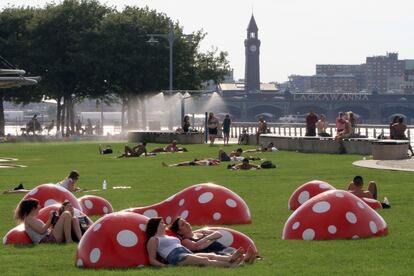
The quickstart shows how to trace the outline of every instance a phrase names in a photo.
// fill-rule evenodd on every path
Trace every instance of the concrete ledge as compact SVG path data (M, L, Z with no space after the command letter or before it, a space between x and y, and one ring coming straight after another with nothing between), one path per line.
M408 153L407 155L408 150L409 142L408 140L378 140L376 141L372 141L372 154L374 160L399 160L408 158Z
M169 131L128 131L128 141L135 143L141 142L154 143L169 143L176 139L179 144L204 144L204 133L178 133L173 131L167 132Z
M262 134L260 137L260 142L265 145L271 142L273 142L276 148L283 150L305 152L330 153L339 153L339 144L334 138L330 137L321 137L317 136L313 137L281 136L272 134ZM346 152L350 154L356 154L369 155L372 153L371 144L375 139L369 138L350 138L343 141Z

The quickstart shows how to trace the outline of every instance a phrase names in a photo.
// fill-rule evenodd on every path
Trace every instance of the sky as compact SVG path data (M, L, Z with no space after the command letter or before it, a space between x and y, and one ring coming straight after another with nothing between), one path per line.
M201 44L201 51L205 51L214 47L227 52L230 65L234 70L235 79L244 78L245 57L244 52L244 40L247 34L246 29L253 12L259 31L258 36L261 41L260 56L261 82L285 82L290 74L309 75L315 74L315 64L364 64L366 56L384 55L388 52L398 52L400 59L414 59L414 1L410 0L270 0L166 0L102 0L99 2L122 9L125 5L142 7L146 6L164 13L182 26L186 34L202 29L208 34ZM9 4L17 6L27 5L28 0L1 0L0 10ZM51 0L30 0L31 6L42 6Z

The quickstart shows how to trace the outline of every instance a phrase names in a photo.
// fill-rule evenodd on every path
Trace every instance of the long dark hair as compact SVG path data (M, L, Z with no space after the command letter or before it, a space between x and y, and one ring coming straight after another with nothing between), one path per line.
M39 201L36 199L31 198L23 200L22 200L18 206L15 211L14 217L17 222L20 223L24 221L24 220L32 210L37 208L39 204Z
M180 230L179 227L179 222L181 219L181 218L179 215L168 228L174 233L180 236L182 236L177 232Z
M80 175L76 170L74 170L70 172L68 176L68 178L75 180L79 180L78 179Z
M156 234L158 227L162 220L162 218L160 217L156 217L154 218L150 218L147 223L146 232L147 238L148 240Z

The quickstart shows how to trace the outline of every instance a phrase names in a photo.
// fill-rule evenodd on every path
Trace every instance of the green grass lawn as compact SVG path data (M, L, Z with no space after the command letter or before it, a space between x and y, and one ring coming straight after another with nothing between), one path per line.
M145 158L114 159L114 155L98 155L98 143L77 143L24 144L0 144L0 156L19 158L12 163L26 165L26 168L0 169L0 190L12 188L21 182L29 189L39 184L59 181L73 169L77 169L82 174L77 186L92 189L100 189L105 178L109 186L131 186L131 189L102 191L92 193L103 197L110 201L115 210L148 205L162 201L171 195L193 184L211 182L225 186L240 195L249 206L253 221L251 225L235 225L231 227L243 232L254 240L263 259L253 265L232 269L181 267L157 269L151 268L124 270L83 270L75 267L76 245L0 246L0 275L20 274L41 275L84 274L123 274L186 275L247 274L256 275L317 274L358 274L405 275L412 274L414 266L414 194L413 173L367 169L352 166L352 162L363 158L356 155L307 154L291 152L263 153L259 155L276 163L277 169L250 171L228 171L225 163L217 167L182 167L166 168L161 166L161 162L173 163L192 159L216 156L219 146L195 145L188 146L189 152L180 154L168 154ZM356 240L310 241L283 241L281 235L284 224L291 213L287 208L287 202L292 192L299 186L308 181L318 179L326 181L338 188L345 188L355 174L363 175L366 181L376 180L379 187L379 197L387 196L393 208L379 211L388 224L390 234L386 237ZM0 234L2 238L14 225L13 212L22 195L0 195ZM116 153L123 148L124 143L114 143L113 147ZM237 146L229 146L224 149L229 151ZM147 148L158 146L151 144Z

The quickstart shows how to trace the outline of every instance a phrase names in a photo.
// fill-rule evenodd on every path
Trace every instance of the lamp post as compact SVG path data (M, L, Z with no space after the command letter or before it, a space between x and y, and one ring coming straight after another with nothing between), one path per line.
M169 25L169 32L166 34L147 34L147 36L151 38L146 42L152 44L158 43L157 39L154 38L159 37L166 39L169 43L169 91L172 92L173 90L173 46L175 39L180 38L185 38L189 40L191 43L193 35L189 35L177 34L174 31L174 27L172 22L170 22Z

